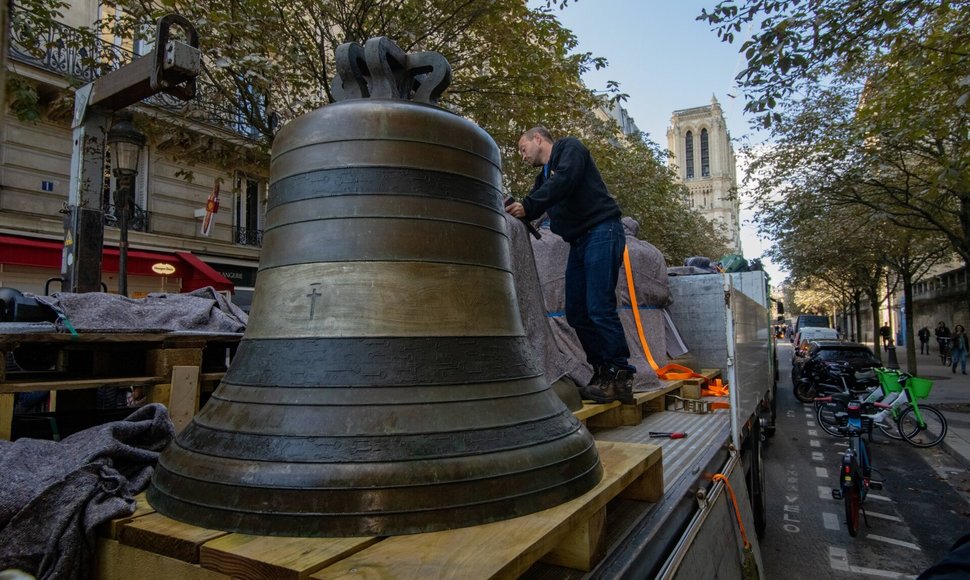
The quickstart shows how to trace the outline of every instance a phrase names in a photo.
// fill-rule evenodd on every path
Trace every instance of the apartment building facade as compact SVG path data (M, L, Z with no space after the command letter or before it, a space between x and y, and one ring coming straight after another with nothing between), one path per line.
M207 286L232 294L237 303L247 306L255 283L267 191L268 159L260 156L256 133L241 120L206 114L213 94L200 78L196 98L184 103L160 94L127 108L134 113L136 127L146 128L147 142L142 150L129 213L127 276L129 295L136 298L151 292L183 292ZM73 92L106 72L151 52L152 41L134 42L105 33L86 39L79 29L120 16L109 5L92 0L73 2L62 18L44 30L31 30L29 35L17 24L25 9L14 2L11 9L4 62L7 92L0 114L0 285L38 294L59 292L65 237L64 219L71 177ZM101 281L108 292L118 292L120 233L116 177L112 176L110 154L105 151L103 179L95 200L103 214L104 238ZM219 204L208 232L203 231L207 202L217 189Z

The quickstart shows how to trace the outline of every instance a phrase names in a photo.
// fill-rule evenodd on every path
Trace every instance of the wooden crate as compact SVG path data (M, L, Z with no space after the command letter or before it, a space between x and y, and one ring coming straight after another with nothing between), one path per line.
M534 514L478 526L422 534L388 537L340 538L288 538L253 536L206 529L174 521L151 511L140 497L139 513L106 526L98 541L94 577L109 580L137 577L141 580L257 578L287 579L369 577L416 579L435 578L515 578L540 560L588 571L600 559L606 542L606 503L617 497L654 502L663 495L662 451L659 446L611 442L596 442L605 474L597 487L571 501Z

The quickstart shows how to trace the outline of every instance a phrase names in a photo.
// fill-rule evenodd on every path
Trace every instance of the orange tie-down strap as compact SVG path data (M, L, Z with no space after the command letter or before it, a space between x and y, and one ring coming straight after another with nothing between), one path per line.
M709 396L724 397L728 396L729 390L728 385L722 382L721 378L717 378L710 382L707 387L702 389L702 396Z
M685 366L672 363L660 368L654 359L646 339L637 301L632 269L628 248L624 248L623 258L626 277L633 314L639 339L647 360L660 379L667 380L681 380L693 378L698 378L702 380L702 387L709 381L706 377Z

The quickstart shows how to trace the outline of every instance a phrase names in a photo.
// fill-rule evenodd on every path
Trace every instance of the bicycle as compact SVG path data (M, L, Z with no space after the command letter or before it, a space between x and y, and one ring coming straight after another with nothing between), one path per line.
M867 404L874 403L884 409L874 416L876 425L882 433L893 439L906 441L915 447L926 448L938 445L945 437L948 427L945 415L930 404L918 402L928 397L933 385L932 381L890 369L875 369L880 381L880 386L861 397L847 392L816 399L816 421L825 432L836 437L842 436L840 429L844 424L842 418L848 402L857 401Z
M940 348L941 365L948 366L952 365L952 353L950 345L951 341L950 337L939 337L938 340Z
M849 448L843 453L839 469L839 488L831 490L833 499L844 501L846 523L850 536L855 537L859 528L859 515L861 511L867 527L868 523L864 507L866 497L870 489L877 490L882 489L884 482L871 479L872 472L877 470L872 467L871 456L863 435L868 434L871 440L873 422L872 416L862 413L863 403L856 401L847 403L847 411L839 414L845 417L847 423L839 429L845 436L850 438ZM867 409L875 404L866 404Z
M815 398L816 422L829 435L839 437L843 436L838 429L845 424L840 419L839 413L845 413L847 402L858 401L866 404L879 402L887 405L895 400L903 390L903 381L900 377L898 371L874 368L878 381L877 386L867 391L860 393L849 388L844 376L842 378L842 392ZM881 422L876 425L883 434L892 439L899 440L904 439L898 431L898 423L896 423L900 410L890 411L893 420L893 424Z

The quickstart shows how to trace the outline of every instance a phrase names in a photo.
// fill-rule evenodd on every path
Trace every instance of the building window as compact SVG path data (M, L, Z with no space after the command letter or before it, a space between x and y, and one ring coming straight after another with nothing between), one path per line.
M709 144L708 133L707 129L702 129L700 137L701 159L701 171L702 177L710 177Z
M260 213L260 194L264 189L262 181L251 176L238 174L236 178L234 198L235 242L242 245L261 247L261 225L262 217Z
M149 231L149 213L147 209L147 199L149 172L149 156L147 147L142 150L139 157L138 170L134 184L133 192L129 191L128 205L129 209L129 230L147 232ZM115 197L120 188L117 178L113 175L110 148L106 147L104 151L102 194L101 203L105 224L112 227L117 227L119 214L117 208L119 200Z
M687 131L685 139L685 148L686 170L686 178L691 180L694 176L694 159L693 136L691 131Z

